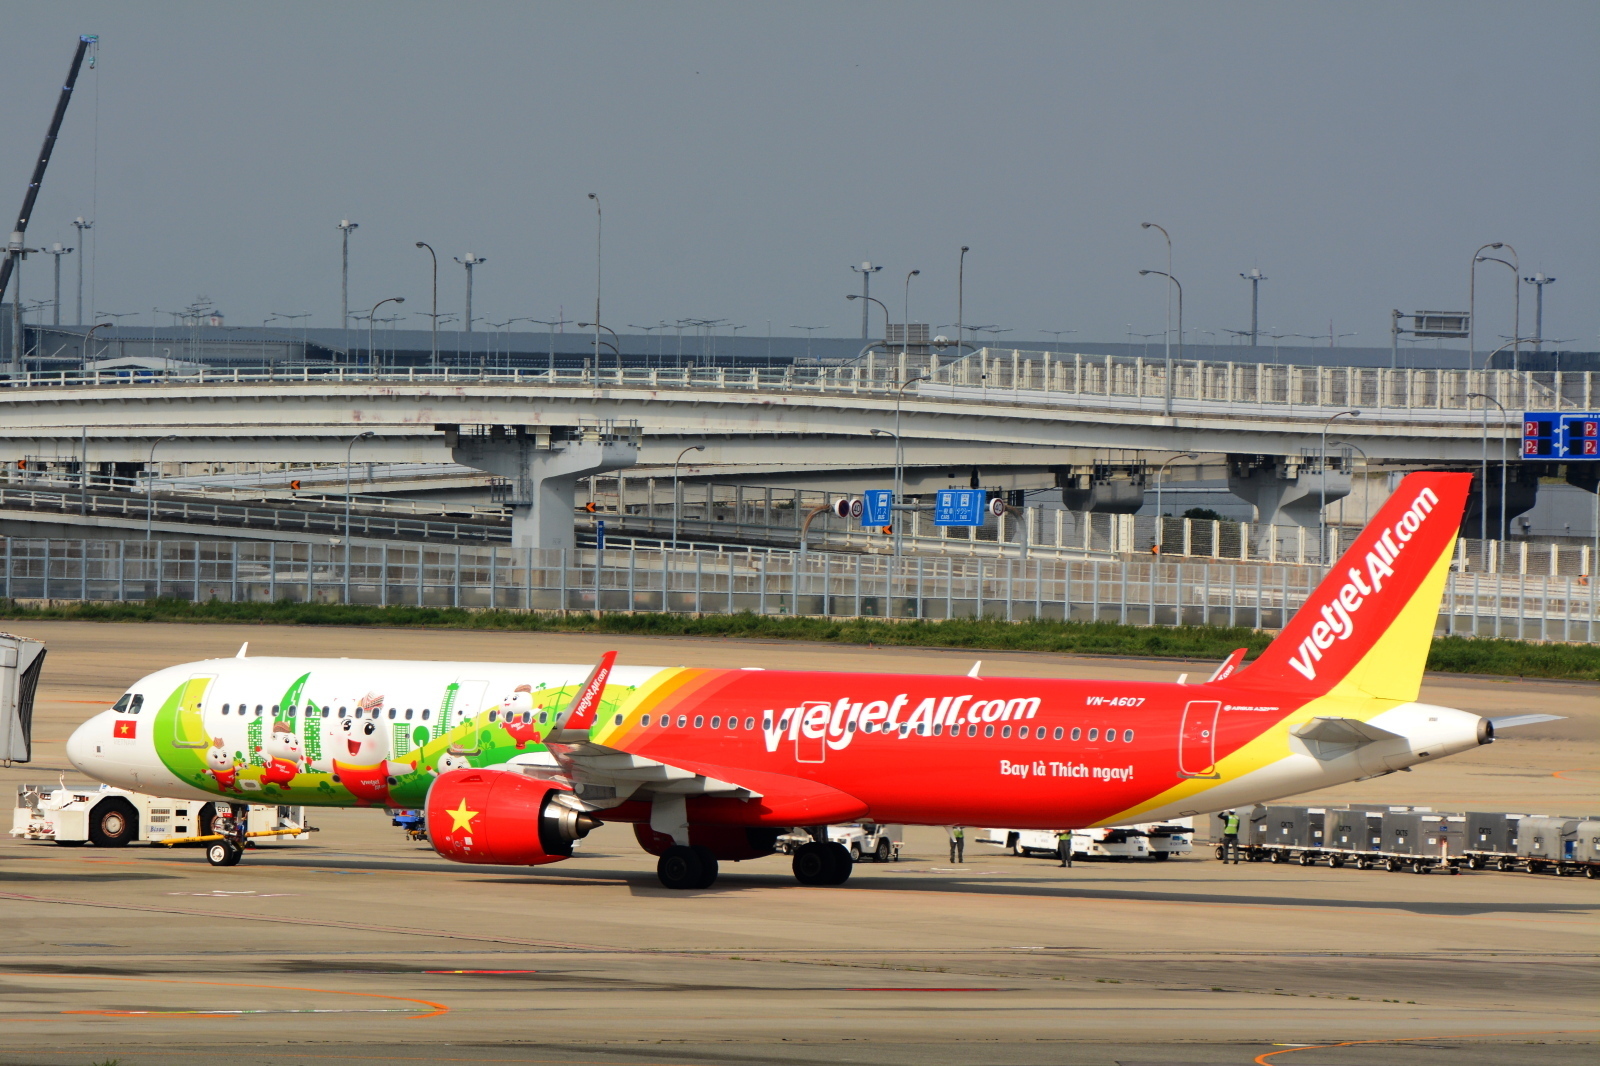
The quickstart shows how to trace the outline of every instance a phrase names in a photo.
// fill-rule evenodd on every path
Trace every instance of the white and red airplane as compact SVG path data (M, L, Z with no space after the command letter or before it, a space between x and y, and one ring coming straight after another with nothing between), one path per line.
M460 862L529 865L570 857L574 841L602 822L629 822L670 888L704 888L716 879L719 863L770 855L779 833L817 826L792 863L802 884L840 884L850 876L850 856L819 827L850 821L1062 829L1161 820L1251 804L1402 769L1493 741L1495 719L1416 701L1471 478L1464 474L1410 474L1272 644L1248 666L1237 651L1203 684L613 666L614 652L593 666L244 657L191 663L151 673L70 737L67 756L82 772L107 783L172 797L331 806L424 807L429 838L439 854ZM238 862L237 841L212 850L212 862Z

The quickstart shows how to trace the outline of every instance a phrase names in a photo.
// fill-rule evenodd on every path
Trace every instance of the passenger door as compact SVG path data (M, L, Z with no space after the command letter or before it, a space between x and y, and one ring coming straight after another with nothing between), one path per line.
M1186 705L1180 730L1178 757L1180 777L1220 778L1214 767L1215 736L1221 705L1219 701L1191 701Z

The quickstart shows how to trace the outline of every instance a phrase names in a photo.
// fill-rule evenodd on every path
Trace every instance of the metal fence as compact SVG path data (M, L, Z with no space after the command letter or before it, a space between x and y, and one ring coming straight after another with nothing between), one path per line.
M2 596L12 600L135 601L164 597L193 601L350 603L529 610L785 615L911 619L983 618L1103 621L1137 625L1234 625L1278 630L1302 603L1321 577L1316 567L1142 559L1070 560L910 557L800 553L619 549L603 551L380 544L331 546L258 542L37 540L4 539ZM1573 577L1452 573L1439 619L1438 631L1541 641L1600 642L1595 584Z

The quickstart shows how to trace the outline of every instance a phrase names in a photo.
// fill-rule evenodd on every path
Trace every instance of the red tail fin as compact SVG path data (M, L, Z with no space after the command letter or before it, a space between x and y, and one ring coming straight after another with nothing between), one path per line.
M1300 693L1323 694L1343 684L1377 698L1411 700L1417 695L1472 475L1421 472L1408 476L1264 653L1239 678L1242 685L1283 687Z

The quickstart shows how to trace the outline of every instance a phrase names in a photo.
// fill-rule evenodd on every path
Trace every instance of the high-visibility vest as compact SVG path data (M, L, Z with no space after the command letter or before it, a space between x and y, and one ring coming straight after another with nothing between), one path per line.
M1063 830L1058 832L1057 837L1058 843L1063 843L1070 842L1073 833L1069 830Z
M958 840L964 839L964 830L960 827L955 827L952 832L953 839Z
M1239 819L1237 815L1230 815L1226 818L1224 831L1226 835L1237 835L1239 827Z

